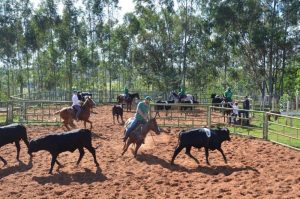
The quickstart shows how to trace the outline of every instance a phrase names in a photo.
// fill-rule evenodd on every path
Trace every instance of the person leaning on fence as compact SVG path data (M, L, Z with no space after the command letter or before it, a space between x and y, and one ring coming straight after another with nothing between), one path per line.
M136 111L133 122L131 124L129 128L127 129L123 138L123 139L125 143L130 134L138 125L142 124L142 125L146 124L146 123L149 119L149 105L152 100L150 96L146 96L144 100L144 101L138 103Z
M232 116L234 124L236 123L236 119L239 114L238 106L238 102L234 102L233 104L232 102Z
M81 110L81 106L80 102L78 98L77 91L75 90L73 91L72 102L72 108L76 110L76 114L75 118L76 116L76 121L80 120L79 119L79 117Z
M241 117L241 113L243 113L243 117L246 118L247 118L247 119L246 123L249 124L249 111L248 111L250 108L250 103L248 97L249 96L245 96L244 98L243 105L243 110L239 111L239 117Z

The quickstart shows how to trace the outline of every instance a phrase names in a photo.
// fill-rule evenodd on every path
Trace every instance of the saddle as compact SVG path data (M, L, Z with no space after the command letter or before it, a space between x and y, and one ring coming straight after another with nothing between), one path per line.
M76 115L78 111L76 110L74 106L71 106L71 111L73 112L74 116ZM82 109L82 106L80 106L80 109Z
M132 117L130 118L126 121L126 122L124 126L125 130L126 132L131 125L132 125L134 118ZM141 132L143 126L144 125L140 124L131 132L131 134L137 132Z

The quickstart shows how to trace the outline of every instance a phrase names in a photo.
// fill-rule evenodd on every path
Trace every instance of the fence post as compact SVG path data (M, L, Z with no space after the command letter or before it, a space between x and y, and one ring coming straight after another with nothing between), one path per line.
M8 124L13 123L13 104L10 100L7 104L7 114L6 123Z
M209 128L211 128L211 106L208 106L207 117L207 123Z
M263 139L268 140L268 112L264 112L263 115Z

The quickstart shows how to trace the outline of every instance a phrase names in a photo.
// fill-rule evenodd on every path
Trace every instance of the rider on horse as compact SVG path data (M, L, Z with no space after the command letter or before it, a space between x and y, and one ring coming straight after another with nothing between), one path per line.
M182 86L180 87L180 91L179 94L178 92L179 102L181 102L181 99L186 98L185 90L184 86Z
M76 121L80 120L79 119L79 116L81 111L81 107L80 100L78 98L78 94L76 90L73 91L72 102L72 107L76 112L77 110L76 115Z
M144 101L138 103L136 112L133 120L131 124L128 128L125 133L124 140L125 143L130 134L134 129L140 125L145 125L149 118L149 105L152 100L150 96L146 96L144 100Z
M226 91L224 93L225 101L228 102L232 102L232 98L233 94L230 87L228 87Z
M127 87L125 85L124 92L125 99L128 99L129 95L129 91Z

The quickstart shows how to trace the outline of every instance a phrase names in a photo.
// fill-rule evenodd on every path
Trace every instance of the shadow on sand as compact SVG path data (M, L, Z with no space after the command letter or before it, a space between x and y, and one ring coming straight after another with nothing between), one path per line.
M85 168L85 171L83 172L70 173L62 172L56 173L53 175L37 177L36 176L32 178L32 179L36 181L40 184L44 185L48 183L64 185L68 185L72 183L73 182L77 182L81 184L85 183L90 184L94 182L102 182L106 180L107 180L107 176L103 175L100 167L97 167L97 171L95 173L90 170Z
M0 172L0 179L4 178L5 177L15 173L24 172L29 170L33 167L32 163L32 159L31 157L28 163L29 164L26 164L20 160L19 163L19 165L11 166L13 167L6 166L6 168L2 169L1 167Z
M150 165L159 165L172 171L185 172L190 173L199 172L210 175L214 175L223 174L226 176L233 174L231 173L247 170L251 170L256 172L259 173L259 171L254 168L249 166L241 167L232 167L228 165L220 166L211 166L207 165L201 166L199 164L197 168L191 168L191 169L178 165L172 165L167 161L156 156L154 156L150 154L142 154L137 156L137 160L143 162L144 162Z

